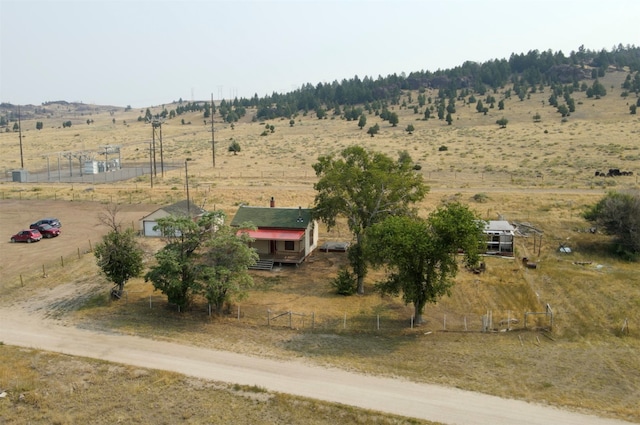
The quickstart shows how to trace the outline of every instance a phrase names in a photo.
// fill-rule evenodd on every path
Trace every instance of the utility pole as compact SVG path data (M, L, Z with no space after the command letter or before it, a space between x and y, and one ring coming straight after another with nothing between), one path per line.
M159 126L159 130L160 146L160 150L161 170L161 176L164 177L164 170L163 151L163 147L162 128L162 124L160 121Z
M22 140L21 125L21 115L20 106L18 106L18 117L19 135L20 155L21 165L21 169L24 169L23 150Z
M213 167L214 169L216 165L215 158L215 149L214 128L214 109L215 107L213 99L213 94L211 94L211 125L212 145L212 151Z
M186 159L185 162L185 185L186 189L187 205L187 209L188 217L191 218L190 211L190 200L189 193L188 174L188 159Z
M153 188L153 155L152 142L149 142L149 154L150 172L150 176L151 188Z
M157 175L157 167L155 151L155 147L156 133L158 132L159 138L160 152L161 172L161 176L164 177L163 147L162 134L162 119L152 119L151 124L152 124L153 148L153 172L156 177Z

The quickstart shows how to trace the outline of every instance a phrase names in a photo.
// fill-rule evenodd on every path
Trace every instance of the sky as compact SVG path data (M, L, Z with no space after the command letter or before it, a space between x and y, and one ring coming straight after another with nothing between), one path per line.
M187 101L259 96L290 92L308 83L315 85L350 79L452 68L468 61L483 62L533 50L571 53L582 45L589 50L610 49L618 44L639 46L640 42L640 0L377 0L280 0L74 0L0 0L0 102L24 105L60 100L100 105L143 107L167 104L180 99Z

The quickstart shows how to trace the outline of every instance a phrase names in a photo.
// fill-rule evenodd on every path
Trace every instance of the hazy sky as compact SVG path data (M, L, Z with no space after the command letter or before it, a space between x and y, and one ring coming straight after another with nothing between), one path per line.
M562 50L566 55L582 45L591 50L610 49L615 45L640 44L640 0L527 0L414 0L340 0L308 1L139 0L117 1L0 0L0 102L37 105L54 100L78 101L91 104L141 107L169 103L175 100L201 100L257 96L292 91L302 85L368 76L375 78L395 73L451 68L469 60L481 62L531 50Z

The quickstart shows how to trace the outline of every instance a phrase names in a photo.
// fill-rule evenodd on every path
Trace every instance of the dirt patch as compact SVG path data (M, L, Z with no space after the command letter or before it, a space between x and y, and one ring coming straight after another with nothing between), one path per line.
M0 204L0 220L3 238L0 242L0 287L20 274L46 274L49 267L63 263L65 259L84 254L108 232L108 228L99 223L98 214L106 209L104 204L95 202L39 201L2 200ZM60 236L52 239L44 239L36 243L10 243L10 236L25 228L42 217L56 217L62 222L62 232ZM138 220L159 207L155 205L141 204L122 204L119 217L123 225L138 228Z

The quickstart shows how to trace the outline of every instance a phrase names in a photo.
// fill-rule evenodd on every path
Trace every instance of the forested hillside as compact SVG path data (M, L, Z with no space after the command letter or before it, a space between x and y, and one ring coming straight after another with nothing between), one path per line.
M288 93L274 93L265 97L237 98L230 100L221 100L214 110L227 122L232 123L244 117L248 108L256 108L254 119L261 120L279 118L290 118L299 113L313 112L320 118L325 117L329 111L348 120L357 120L363 111L382 113L388 105L400 105L402 91L416 90L421 94L417 100L420 108L430 100L421 95L428 89L436 89L442 106L435 105L425 116L426 120L437 112L440 119L444 119L444 112L454 113L451 108L447 109L447 101L467 98L474 104L476 96L487 96L486 100L493 105L491 93L497 93L498 89L512 84L514 88L506 91L505 97L516 96L523 100L528 93L533 93L545 86L551 86L557 98L575 90L585 91L596 98L607 93L596 81L609 70L625 71L629 73L623 85L626 94L640 94L640 47L620 44L610 50L597 51L586 49L582 46L566 55L561 51L556 52L532 50L526 53L512 53L508 59L495 59L480 63L468 61L452 69L394 74L383 77L358 76L329 83L305 84L300 88ZM206 101L183 102L181 98L166 107L156 117L170 118L194 111L203 111L204 119L210 116L210 104ZM0 127L17 121L17 106L5 103L0 105ZM45 102L40 107L26 107L22 109L23 118L48 114L47 106L53 104L69 104L65 101ZM147 116L140 116L139 121L152 118L147 110ZM586 85L585 80L593 80L593 85ZM80 112L83 105L75 105ZM566 107L570 113L571 101Z

